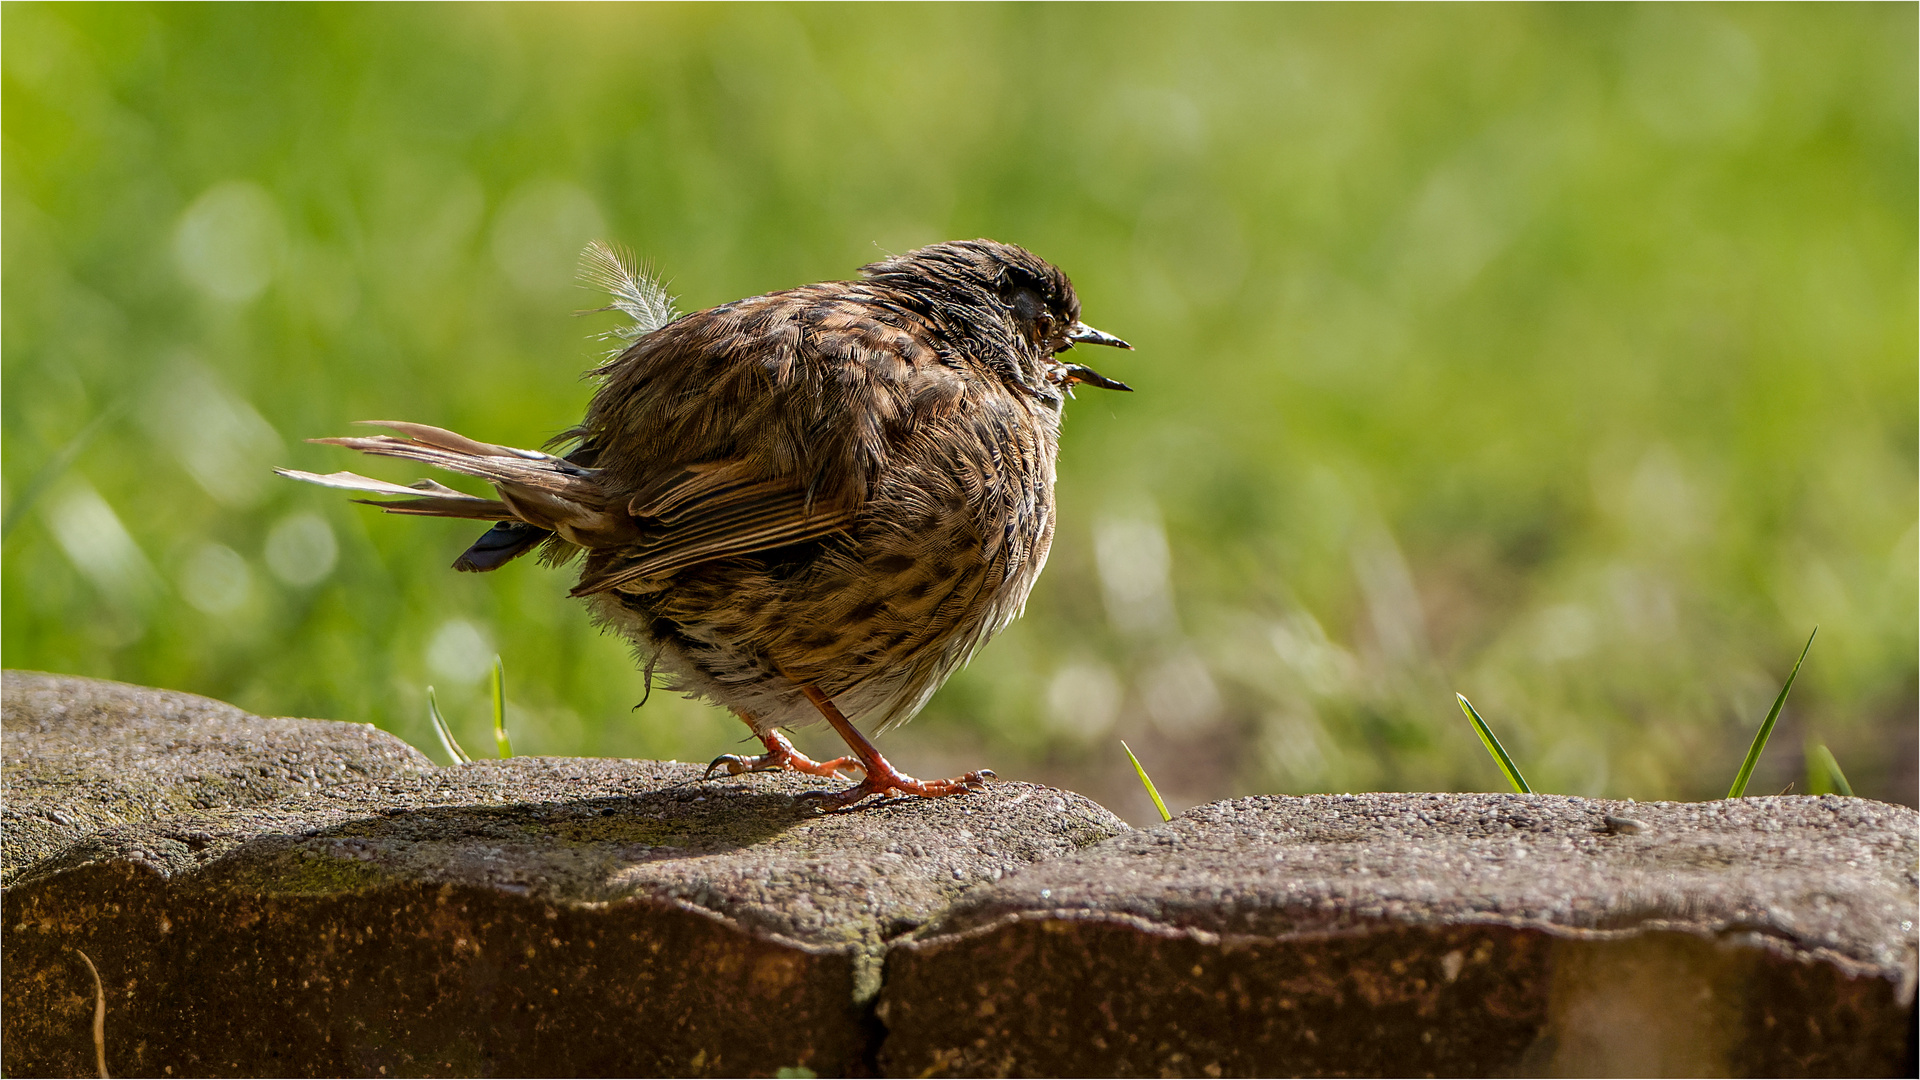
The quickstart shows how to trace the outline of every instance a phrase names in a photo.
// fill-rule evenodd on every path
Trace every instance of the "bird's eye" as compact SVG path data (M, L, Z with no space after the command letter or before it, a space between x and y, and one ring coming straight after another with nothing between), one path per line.
M1035 327L1042 336L1051 336L1055 323L1051 315L1042 313L1035 318Z

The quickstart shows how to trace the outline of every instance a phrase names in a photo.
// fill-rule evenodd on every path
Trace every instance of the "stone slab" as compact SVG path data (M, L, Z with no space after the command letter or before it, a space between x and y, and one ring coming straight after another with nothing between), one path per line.
M800 1066L822 1075L1741 1074L1912 1075L1920 821L1910 809L1836 796L1652 805L1542 796L1422 795L1259 797L1195 808L1170 825L1136 833L1081 796L1010 782L962 799L893 801L845 815L820 816L794 797L828 782L784 774L706 779L685 763L526 758L443 769L365 725L261 718L191 695L9 671L3 685L7 886L0 894L0 1069L13 1075L94 1074L92 961L102 975L109 1071L145 1075L765 1075Z
M192 809L259 805L296 791L312 790L367 777L403 775L434 767L430 760L404 742L370 725L323 720L256 717L232 705L195 695L88 678L9 670L0 674L0 883L10 883L20 871L96 829L127 822L154 820Z
M126 1075L766 1075L788 1066L830 1075L869 1071L877 1039L870 1012L887 943L932 918L968 889L1124 832L1121 821L1082 797L1022 783L997 783L982 795L936 801L900 800L855 813L822 816L793 797L829 782L785 773L703 780L699 766L671 762L522 758L306 786L269 801L182 810L95 828L19 871L3 896L4 1009L0 1009L0 1068L16 1076L92 1073L93 984L78 949L98 966L106 992L108 1069Z
M1840 797L1760 798L1692 804L1615 802L1552 796L1377 794L1239 799L1196 808L1165 827L1135 832L974 891L891 951L878 1014L889 1030L877 1063L891 1075L1911 1075L1920 821L1911 809Z

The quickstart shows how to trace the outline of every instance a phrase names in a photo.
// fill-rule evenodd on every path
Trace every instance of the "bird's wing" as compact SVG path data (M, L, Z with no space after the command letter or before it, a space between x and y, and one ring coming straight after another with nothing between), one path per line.
M887 305L860 286L828 283L752 298L687 316L643 338L594 373L604 381L576 435L596 447L595 467L636 493L627 504L644 540L590 560L577 595L621 588L709 560L766 551L825 537L849 527L897 445L923 416L961 410L967 382L945 356L930 325Z
M756 475L757 466L745 459L689 465L649 485L631 499L628 509L645 538L639 543L609 553L609 558L592 560L572 594L578 596L607 591L636 581L658 577L710 560L761 552L823 538L850 526L855 508L851 500L820 501L814 498L793 478L768 479Z
M762 477L792 477L807 490L824 497L844 492L862 499L898 444L928 412L961 408L967 382L930 324L885 305L856 285L828 283L743 300L687 316L637 341L634 346L593 373L603 382L576 434L598 445L597 466L633 491L647 486L668 466L697 462L753 461Z

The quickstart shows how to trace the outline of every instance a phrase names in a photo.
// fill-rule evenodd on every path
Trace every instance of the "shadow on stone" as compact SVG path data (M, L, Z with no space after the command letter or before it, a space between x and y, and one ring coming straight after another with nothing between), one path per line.
M17 1076L93 1074L93 981L76 949L97 963L107 999L107 1066L117 1075L763 1075L798 1066L823 1075L1910 1074L1913 1065L1920 818L1911 809L1835 796L1638 804L1542 795L1255 796L1195 808L1168 825L1135 832L1080 795L1010 781L965 798L885 801L848 814L819 815L796 796L833 785L791 773L705 779L698 764L533 757L441 768L365 725L254 717L207 699L79 679L6 673L0 1069Z
M118 1074L453 1075L761 1075L798 1065L825 1075L867 1072L877 1038L870 1016L887 941L930 920L967 889L1124 832L1120 821L1083 797L1010 781L964 799L902 801L851 814L821 815L794 797L831 782L777 773L704 779L702 766L671 762L537 758L329 773L327 783L287 784L221 805L172 798L180 789L206 793L205 776L137 748L223 739L214 764L242 776L246 733L361 736L356 725L264 720L200 699L73 680L77 699L119 702L137 739L118 732L98 708L74 731L44 676L25 701L8 700L8 788L21 778L57 810L47 746L126 745L67 790L82 805L102 786L155 793L141 813L105 815L37 860L22 858L5 894L2 1067L12 1076L91 1072L92 981L74 982L76 947L98 963L108 997L108 1066Z

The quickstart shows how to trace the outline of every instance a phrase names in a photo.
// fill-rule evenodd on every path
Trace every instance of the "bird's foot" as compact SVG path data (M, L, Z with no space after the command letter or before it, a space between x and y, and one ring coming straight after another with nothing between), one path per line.
M789 770L819 776L844 780L849 778L839 769L850 768L865 771L863 763L855 757L845 756L818 763L794 748L789 740L777 730L759 736L767 748L766 754L746 756L728 754L719 756L710 763L704 775L709 778L724 765L730 776L763 771Z
M842 738L857 753L865 778L853 787L837 793L809 792L799 797L826 813L848 809L869 796L910 795L933 798L962 794L981 789L996 775L990 770L977 770L952 779L923 781L900 772L894 768L818 687L801 682L800 689Z
M882 758L876 758L875 762L867 767L865 779L853 787L839 792L808 792L798 797L825 812L835 812L848 809L870 796L912 795L927 798L936 798L964 794L982 789L997 776L989 769L978 770L950 779L921 780L899 772Z

